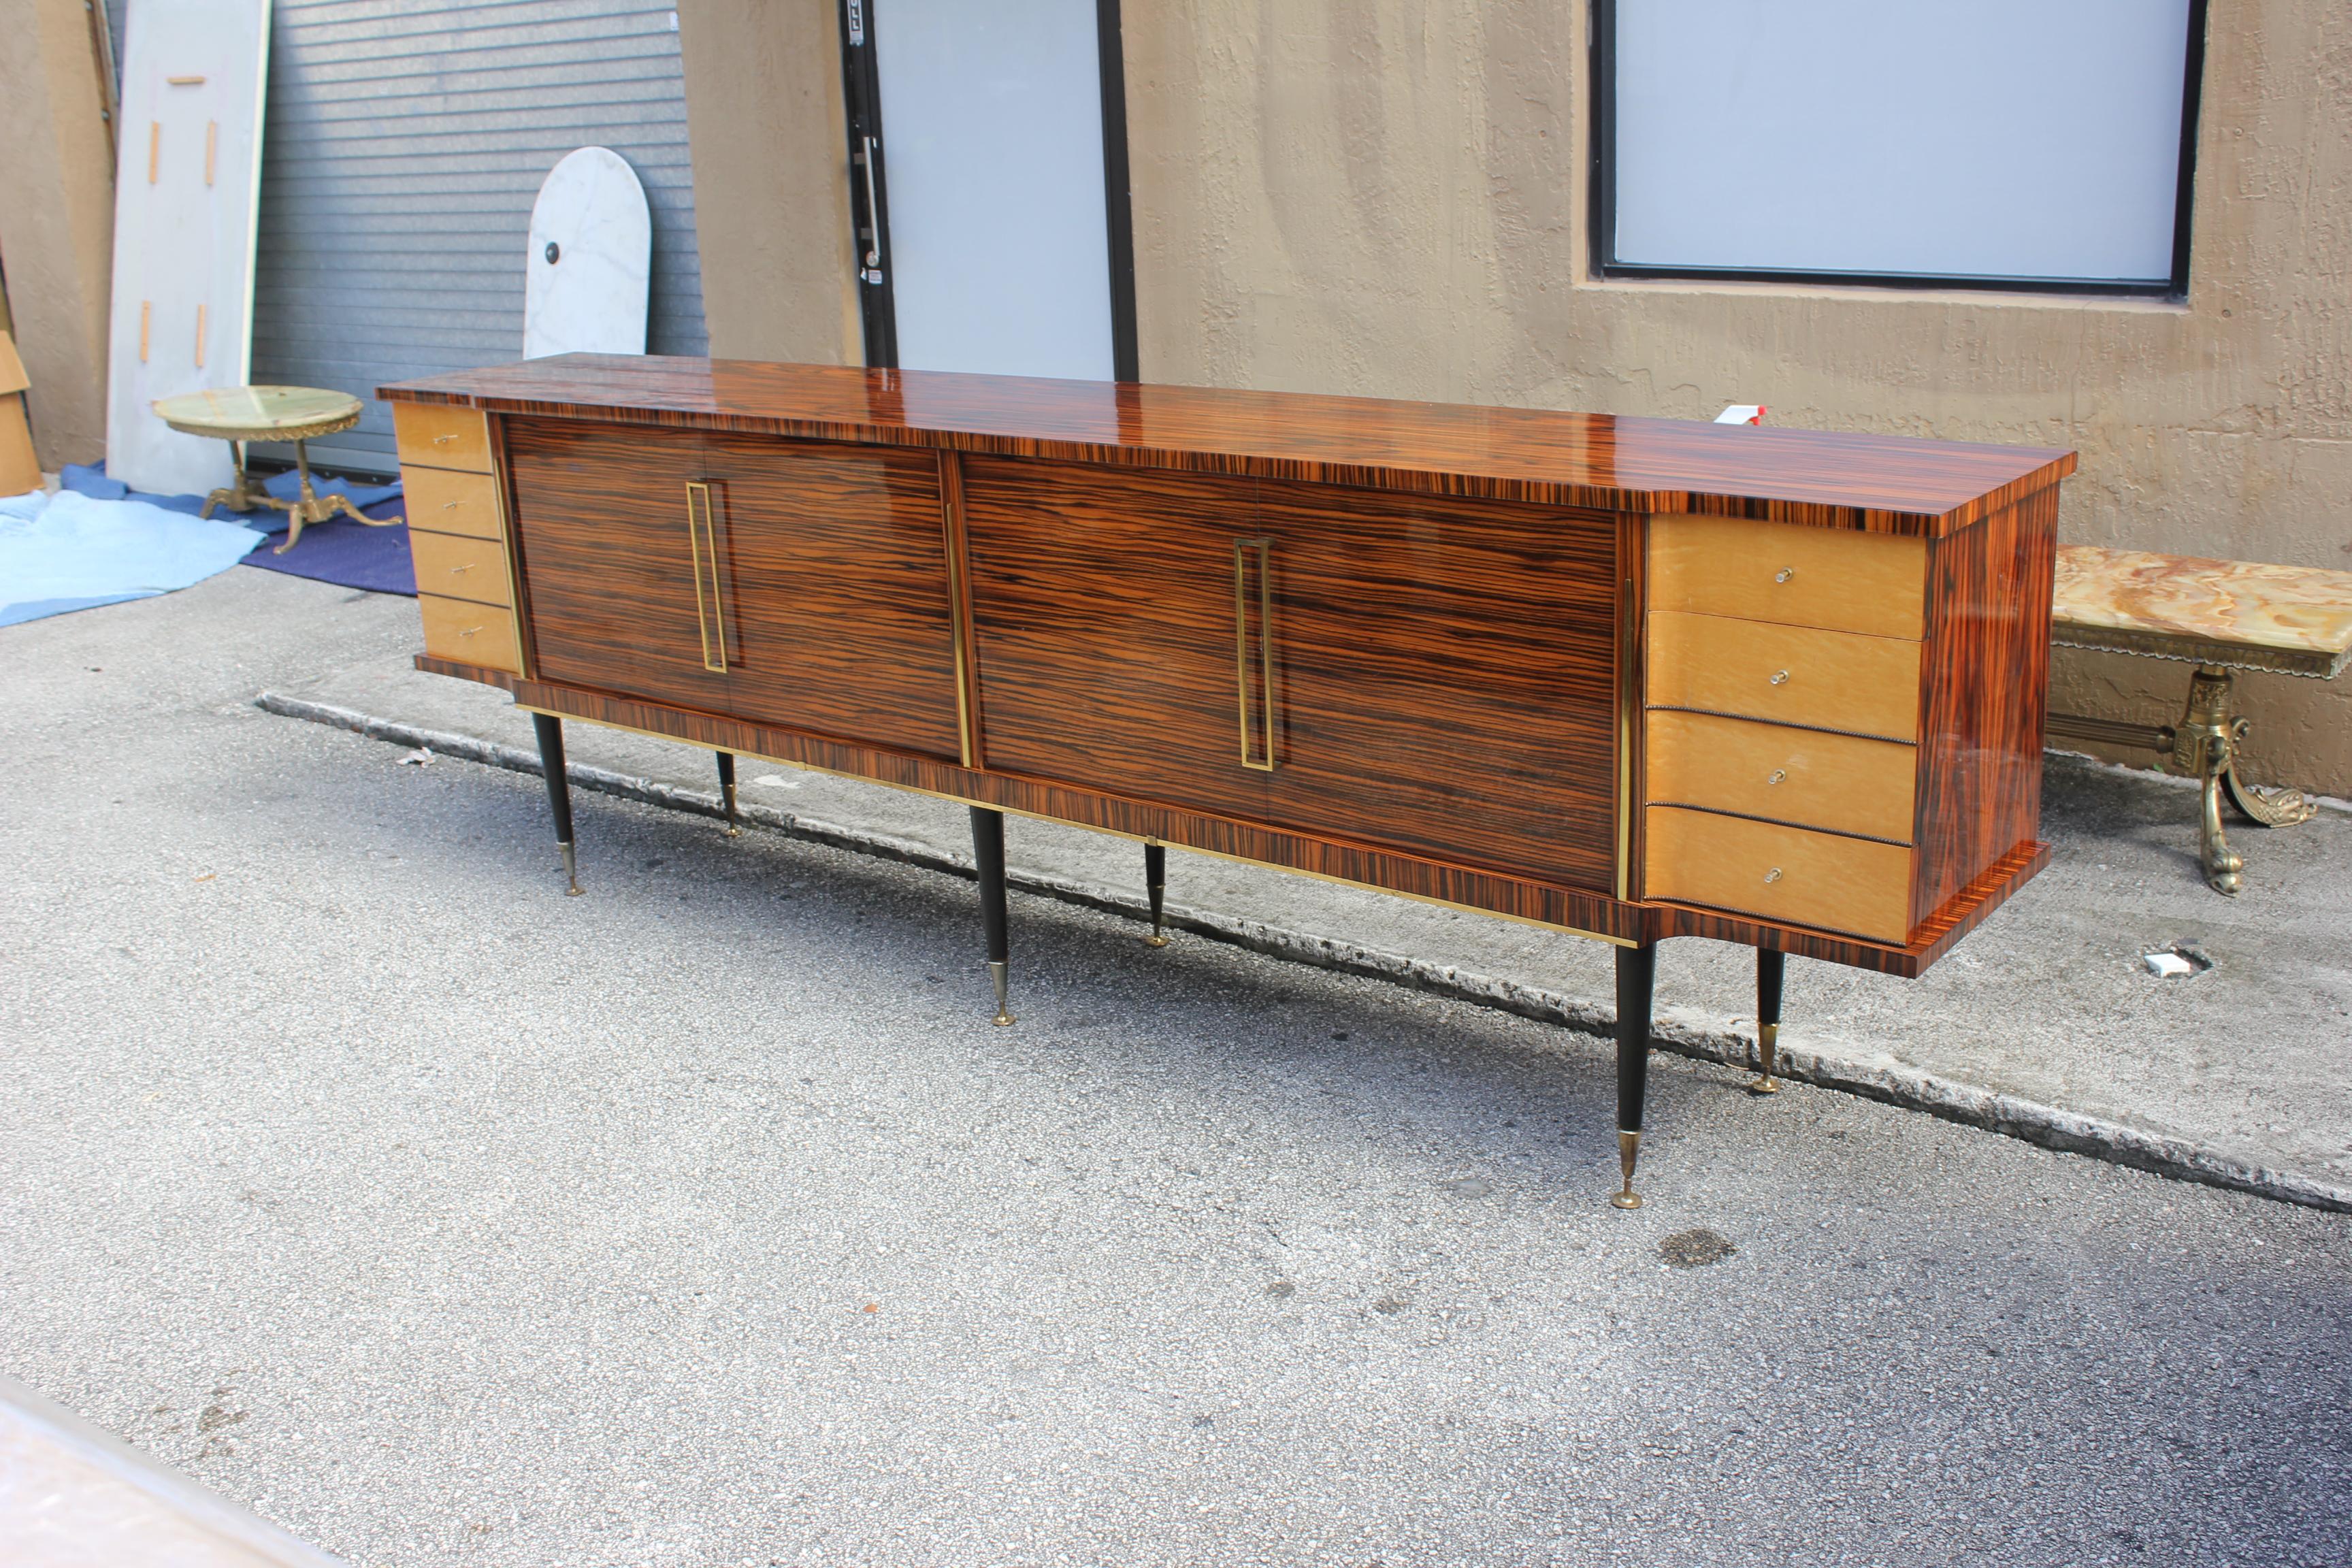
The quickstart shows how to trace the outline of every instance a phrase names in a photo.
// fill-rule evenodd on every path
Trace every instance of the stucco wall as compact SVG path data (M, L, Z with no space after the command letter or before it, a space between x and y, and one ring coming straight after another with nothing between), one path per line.
M707 325L713 356L827 363L859 363L862 348L850 255L845 134L836 14L833 0L682 0L678 7Z
M83 0L0 0L0 268L4 268L18 345L31 384L28 405L38 459L50 471L68 462L93 462L103 454L113 184L98 67Z
M1979 294L1591 281L1585 267L1585 17L1578 0L1129 0L1124 17L1142 374L1146 379L1707 417L1733 400L1767 402L1776 424L2072 446L2084 458L2062 507L2063 539L2352 569L2352 7L2277 0L2212 0L2198 163L2191 297L2185 306ZM714 350L856 360L860 348L849 304L846 185L831 6L711 0L685 13L698 199L715 209L797 193L798 209L739 214L742 236L704 235ZM2331 685L2256 674L2240 685L2254 729L2249 772L2352 795L2352 676ZM2060 652L2053 702L2078 712L2169 722L2185 695L2187 667ZM783 184L763 188L751 172L765 160L799 163ZM799 104L784 123L769 95ZM705 150L713 135L750 144Z

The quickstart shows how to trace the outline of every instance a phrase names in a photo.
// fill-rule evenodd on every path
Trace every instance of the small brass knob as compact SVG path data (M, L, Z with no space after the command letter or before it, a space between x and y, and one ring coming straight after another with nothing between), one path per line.
M1768 778L1768 784L1776 785L1784 781L1787 775L1784 769L1774 769Z
M1768 870L1763 879L1767 884L1778 881L1782 876L1781 868L1776 867Z
M1773 581L1777 584L1785 584L1790 581L1794 574L1794 568L1784 566L1775 574Z
M1790 671L1784 668L1777 671L1769 677L1769 684L1776 687L1785 684L1790 678Z

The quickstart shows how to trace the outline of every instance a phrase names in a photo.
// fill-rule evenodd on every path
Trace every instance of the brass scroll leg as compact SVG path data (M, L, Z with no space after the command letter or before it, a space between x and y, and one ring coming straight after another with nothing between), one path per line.
M2201 780L2200 855L2207 880L2215 890L2231 896L2240 890L2242 858L2228 846L2222 825L2221 805L2224 795L2249 819L2263 826L2286 826L2307 819L2316 807L2295 791L2278 792L2266 797L2236 780L2233 752L2246 727L2231 711L2231 673L2224 668L2200 667L2193 677L2186 712L2174 731L2172 770Z
M734 754L724 752L715 752L727 836L731 837L740 837L740 833L738 817L737 788Z
M1786 955L1781 951L1759 948L1757 952L1757 984L1759 1048L1759 1076L1747 1086L1751 1092L1761 1096L1777 1093L1780 1086L1775 1079L1778 1032L1780 1021Z
M1003 816L999 811L973 805L971 813L976 863L990 972L996 994L997 1011L992 1022L1001 1027L1015 1022L1008 1008L1009 970L1009 941Z
M1612 1196L1611 1203L1621 1209L1639 1208L1643 1201L1633 1187L1643 1129L1655 967L1655 945L1646 944L1616 950L1618 1139L1622 1180L1621 1191Z
M574 838L561 720L553 715L537 713L533 715L543 773L555 826L559 852L566 878L568 896L578 896L583 892L577 881Z
M1156 842L1147 842L1145 848L1146 882L1153 931L1147 943L1156 948L1167 945L1167 939L1163 933L1165 879L1165 847Z

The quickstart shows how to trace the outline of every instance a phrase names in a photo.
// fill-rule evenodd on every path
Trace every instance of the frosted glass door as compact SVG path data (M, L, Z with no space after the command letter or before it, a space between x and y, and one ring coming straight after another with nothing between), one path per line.
M889 243L898 364L907 368L1108 380L1115 374L1097 0L876 0L869 5L880 91Z

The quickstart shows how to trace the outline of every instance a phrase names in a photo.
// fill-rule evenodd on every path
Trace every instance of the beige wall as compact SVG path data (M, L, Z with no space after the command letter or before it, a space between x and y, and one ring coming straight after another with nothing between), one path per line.
M19 347L30 381L29 409L38 458L45 468L96 460L104 451L106 363L113 196L110 153L102 111L101 83L83 0L0 0L0 257Z
M861 363L862 346L851 261L845 115L836 14L833 0L682 0L678 8L706 317L713 356L827 363Z
M2185 306L1963 293L1593 281L1586 275L1584 7L1570 0L1129 0L1124 16L1142 373L1146 379L1706 417L1732 400L1767 402L1776 424L2073 446L2084 461L2063 502L2063 539L2352 569L2352 10L2288 0L2212 0L2197 178L2192 295ZM759 160L797 164L798 211L740 215L745 228L793 237L788 268L755 246L702 237L715 345L726 303L729 343L811 343L800 357L857 359L857 332L841 300L848 275L845 165L831 7L725 2L688 13L698 211L721 205L703 178L710 133L752 137ZM2332 685L2257 674L2240 686L2254 728L2249 772L2352 795L2352 675ZM2168 722L2185 695L2187 667L2061 651L2053 701L2076 711ZM705 17L727 51L764 49L768 65L734 60L725 104L751 107L776 94L801 105L785 125L767 107L735 122L697 65ZM759 194L725 148L729 202ZM835 101L816 110L819 75Z

